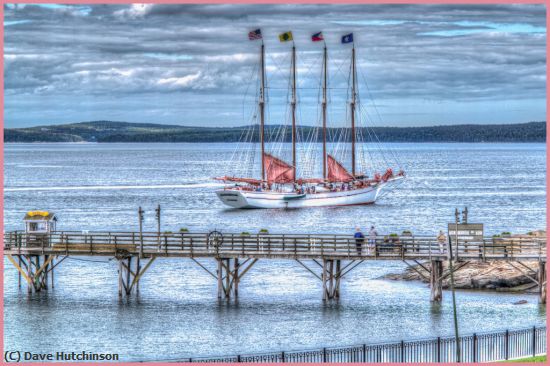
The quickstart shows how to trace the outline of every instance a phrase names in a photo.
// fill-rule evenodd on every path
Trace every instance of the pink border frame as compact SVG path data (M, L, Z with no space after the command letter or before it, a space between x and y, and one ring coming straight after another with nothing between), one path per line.
M546 68L547 84L546 88L547 100L546 104L547 108L546 114L547 128L546 137L547 145L550 135L548 129L549 111L548 94L550 90L548 78L550 68L548 61L550 54L548 47L548 30L550 26L550 13L548 8L550 0L442 0L438 1L428 0L345 0L340 2L336 0L288 0L284 1L262 0L209 0L205 1L195 0L166 0L162 1L152 0L145 1L107 0L70 1L64 0L55 1L35 0L24 1L16 0L12 1L1 0L0 19L3 25L4 17L3 5L10 3L77 4L130 4L140 2L152 4L156 3L165 4L247 4L282 4L286 3L299 4L328 4L332 3L345 4L546 4L546 21L547 33ZM1 132L0 130L2 148L0 152L0 160L3 168L4 158L4 83L4 60L3 56L4 44L4 27L2 26L0 33L0 43L2 47L2 57L0 61L2 72L0 76L1 96L0 100L1 114ZM4 230L4 184L1 185L0 190L1 197L0 202L0 229ZM0 284L0 306L3 316L4 306L3 296L4 290L3 276L4 272L4 263L2 259L0 266L2 280ZM0 346L4 358L4 316L0 320L1 331ZM546 182L549 177L548 173L550 153L547 146L546 159ZM144 363L119 362L115 363L102 363L104 364L127 365L143 365ZM550 226L550 220L547 212L546 218L546 231ZM169 363L155 362L154 365L173 365L178 363ZM550 201L550 197L547 193L546 198L547 211ZM4 179L4 168L0 173L3 183ZM3 258L3 236L0 249ZM58 365L63 365L64 363L55 362L47 364ZM39 363L19 363L25 365L36 365ZM387 363L384 365L402 365L399 363ZM550 344L550 340L547 336L547 350ZM91 363L81 363L75 362L74 364L88 365ZM222 365L238 365L231 363L223 363ZM547 324L550 317L547 310ZM547 261L547 274L549 266ZM303 365L314 365L311 363ZM514 363L519 365L523 363Z

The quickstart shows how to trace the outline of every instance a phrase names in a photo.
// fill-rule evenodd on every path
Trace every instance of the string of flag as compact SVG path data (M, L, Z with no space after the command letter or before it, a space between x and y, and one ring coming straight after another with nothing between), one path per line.
M256 29L248 33L248 37L250 41L263 39L262 32L261 34L261 29ZM293 35L291 30L287 32L281 33L278 37L280 42L286 42L294 40ZM354 43L353 33L350 33L345 35L341 36L341 44ZM324 37L322 32L317 32L311 36L312 42L324 41Z

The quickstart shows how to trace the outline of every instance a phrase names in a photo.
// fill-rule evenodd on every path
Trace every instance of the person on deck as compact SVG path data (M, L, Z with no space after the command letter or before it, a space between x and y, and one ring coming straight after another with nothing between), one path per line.
M370 254L371 249L373 249L374 251L376 244L376 238L378 235L378 234L374 226L375 225L372 225L369 234L369 241L367 249L367 254Z
M362 245L364 241L364 236L359 227L356 227L356 231L354 235L355 240L356 244L356 247L358 255L361 255L362 253Z
M444 253L445 249L445 246L447 239L443 231L441 230L440 230L437 240L439 245L439 249L440 253Z

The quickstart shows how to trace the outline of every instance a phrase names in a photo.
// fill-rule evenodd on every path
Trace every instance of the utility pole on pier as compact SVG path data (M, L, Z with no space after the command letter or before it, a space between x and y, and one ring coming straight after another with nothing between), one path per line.
M157 226L157 232L159 244L159 248L160 247L160 243L161 225L161 207L159 203L157 207L155 210L156 214Z
M461 348L459 336L457 311L454 281L453 255L452 248L452 242L450 234L448 240L448 257L449 265L450 283L452 295L453 315L456 349L456 362L461 363ZM458 259L458 226L460 223L460 214L458 209L455 209L455 242L456 252L455 254ZM462 224L466 224L468 211L466 207L462 212Z
M140 239L140 244L139 257L142 258L143 256L143 228L144 212L140 206L138 210L139 225Z

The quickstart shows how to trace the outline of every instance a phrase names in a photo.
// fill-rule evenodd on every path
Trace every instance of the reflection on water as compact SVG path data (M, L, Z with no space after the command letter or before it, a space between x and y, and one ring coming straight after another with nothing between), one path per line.
M380 232L399 232L407 228L418 234L432 234L452 220L455 207L469 206L471 220L485 223L487 233L527 231L545 227L545 144L393 144L409 177L400 188L371 206L290 210L234 210L224 208L212 191L215 185L210 178L224 173L234 146L225 144L139 144L73 145L7 144L5 150L5 230L21 229L21 218L28 209L48 209L56 212L60 219L58 227L64 230L137 230L136 207L145 208L145 230L155 230L154 209L159 202L163 209L163 230L177 231L183 226L193 231L217 229L227 232L257 231L266 227L271 232L322 232L353 233L356 224L366 228L374 223ZM365 262L343 279L340 302L324 304L321 300L321 282L292 260L260 260L241 280L238 303L216 300L216 280L188 259L158 259L142 279L139 295L120 300L117 296L117 262L108 258L86 258L100 263L69 258L57 267L55 288L29 297L25 288L18 290L16 272L11 264L5 260L5 348L38 352L94 350L100 352L118 352L123 360L136 360L304 349L418 338L453 334L451 295L445 290L441 305L429 303L429 287L421 283L380 280L382 274L403 270L406 266L399 262ZM460 332L468 333L545 324L546 312L536 295L457 291ZM215 270L214 260L200 260L210 270ZM512 305L521 298L529 302L524 305Z

